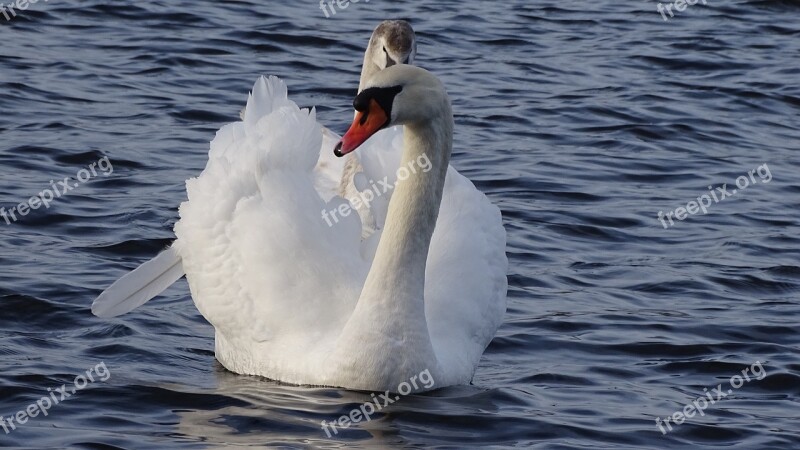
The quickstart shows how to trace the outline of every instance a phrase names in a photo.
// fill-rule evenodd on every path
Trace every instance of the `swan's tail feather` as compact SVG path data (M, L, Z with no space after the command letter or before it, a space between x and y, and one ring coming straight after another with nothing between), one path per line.
M267 77L261 76L256 82L248 98L247 104L241 115L243 121L250 126L254 126L261 118L282 107L289 105L287 85L282 80L274 76Z
M92 314L102 318L109 318L125 314L139 307L158 295L174 283L184 275L184 271L181 258L177 251L174 247L170 247L151 260L143 264L132 272L123 277L103 292L92 304Z

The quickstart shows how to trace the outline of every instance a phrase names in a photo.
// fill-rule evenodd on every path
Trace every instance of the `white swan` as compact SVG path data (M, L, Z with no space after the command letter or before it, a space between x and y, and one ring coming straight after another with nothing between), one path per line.
M346 203L337 196L327 203L314 186L314 173L322 136L314 111L301 110L287 98L285 85L277 78L261 79L254 88L254 96L261 98L255 120L226 126L212 142L208 165L200 176L187 182L188 201L181 206L174 247L137 270L138 274L105 298L134 298L133 292L157 291L175 275L175 263L185 269L196 306L216 330L216 357L226 368L237 373L259 375L289 383L396 392L401 384L428 370L434 381L431 389L470 382L482 354L502 320L505 309L507 259L505 255L505 235L499 211L470 182L448 166L452 143L453 121L449 101L441 82L425 70L401 64L375 74L354 102L359 114L336 152L347 155L380 129L395 125L405 126L402 160L396 160L390 146L372 145L360 153L367 178L398 185L384 196L389 209L370 208L385 227L363 243L360 238L361 224L355 215L344 216L330 227L320 212L338 210ZM113 301L109 310L99 298L92 310L103 316L121 306Z
M216 328L216 357L228 370L299 384L336 386L354 389L395 391L400 384L427 370L435 381L435 388L470 382L482 354L501 322L505 309L506 279L505 234L498 209L448 165L452 142L452 115L445 90L434 76L414 66L393 66L377 74L357 98L358 116L337 151L347 154L380 129L392 125L405 125L403 162L374 170L367 153L362 154L369 177L391 176L400 167L430 167L429 171L403 172L391 199L375 257L365 258L358 219L351 215L330 227L319 213L340 208L341 198L325 203L312 185L320 133L313 112L303 111L286 98L284 85L276 78L264 82L272 94L272 106L252 129L243 123L239 133L215 138L208 167L199 178L187 182L189 201L181 205L175 248L180 253L197 308ZM213 157L215 148L226 147L233 159ZM447 201L440 204L446 184Z

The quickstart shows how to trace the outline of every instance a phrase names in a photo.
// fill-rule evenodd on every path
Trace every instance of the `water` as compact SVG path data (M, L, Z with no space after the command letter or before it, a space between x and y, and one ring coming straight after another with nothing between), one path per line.
M8 23L0 15L0 205L7 210L95 163L89 182L9 225L1 220L0 413L6 418L91 369L96 381L7 435L0 428L0 446L7 448L162 448L219 448L226 444L256 448L421 448L656 449L673 448L800 449L799 227L800 160L799 3L787 0L699 2L664 22L655 1L491 1L359 2L327 20L316 2L196 2L38 2ZM342 133L352 117L350 108L365 42L380 19L411 18L420 38L419 63L441 77L450 91L458 118L453 164L502 208L509 239L509 309L504 325L487 351L472 384L401 399L368 422L329 439L319 427L371 399L367 393L299 387L228 373L213 358L213 330L194 308L184 280L135 313L107 322L92 317L88 308L93 298L113 281L169 244L186 180L204 169L209 141L220 126L235 120L257 75L274 74L287 79L292 97L302 106L317 106L321 122ZM663 435L655 424L746 370L750 380L715 404ZM679 221L676 209L724 184L730 192L741 175L749 187ZM105 156L114 169L107 177L96 163ZM657 215L673 213L673 225L665 229Z

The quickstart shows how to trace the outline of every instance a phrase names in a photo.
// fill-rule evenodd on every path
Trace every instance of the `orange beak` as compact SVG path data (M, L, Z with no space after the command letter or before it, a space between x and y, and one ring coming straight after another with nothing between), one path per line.
M390 120L384 110L375 99L371 99L368 110L358 112L352 125L339 144L335 147L334 153L337 157L341 157L355 150L376 133L382 129L388 124Z

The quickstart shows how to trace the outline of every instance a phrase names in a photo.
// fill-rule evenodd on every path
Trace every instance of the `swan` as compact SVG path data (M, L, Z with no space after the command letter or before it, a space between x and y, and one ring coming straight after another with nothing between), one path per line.
M333 226L322 219L320 211L336 211L346 202L337 197L326 203L314 188L313 171L321 138L314 111L300 110L287 96L285 85L276 78L265 79L274 109L265 111L254 127L232 138L217 136L211 148L227 147L237 158L211 157L204 173L187 183L188 201L181 205L174 248L181 255L197 310L215 327L215 355L224 367L235 373L262 376L291 384L334 386L351 389L396 392L400 385L427 370L435 382L431 389L470 382L481 356L502 321L505 310L507 260L505 254L505 234L499 210L467 180L449 166L453 132L453 118L447 94L435 75L414 66L396 65L375 74L354 101L358 116L333 153L346 157L384 127L404 126L402 159L383 166L372 161L366 147L361 155L367 176L376 179L397 174L388 180L395 185L384 220L374 252L364 251L368 243L361 240L359 218L345 215Z
M188 200L180 206L180 221L174 226L177 239L172 247L131 274L126 282L97 299L92 310L101 317L112 316L143 298L158 293L185 272L196 307L215 328L215 357L230 371L301 385L319 385L361 390L398 392L398 387L427 371L434 383L420 387L416 392L471 382L481 356L501 324L506 308L507 277L506 238L499 209L449 164L454 128L449 98L442 83L428 71L411 65L394 65L372 75L354 101L356 116L350 129L333 149L334 156L345 157L357 149L367 178L395 186L384 194L385 210L371 205L370 211L385 225L366 240L361 240L361 224L358 216L341 214L336 224L322 220L327 211L341 211L350 203L337 196L326 201L315 186L314 173L323 136L314 110L302 110L288 98L286 85L275 77L259 79L252 94L259 99L251 120L224 127L212 142L207 167L198 177L187 181ZM393 142L399 137L378 131L397 126L403 127L401 157L395 159Z

